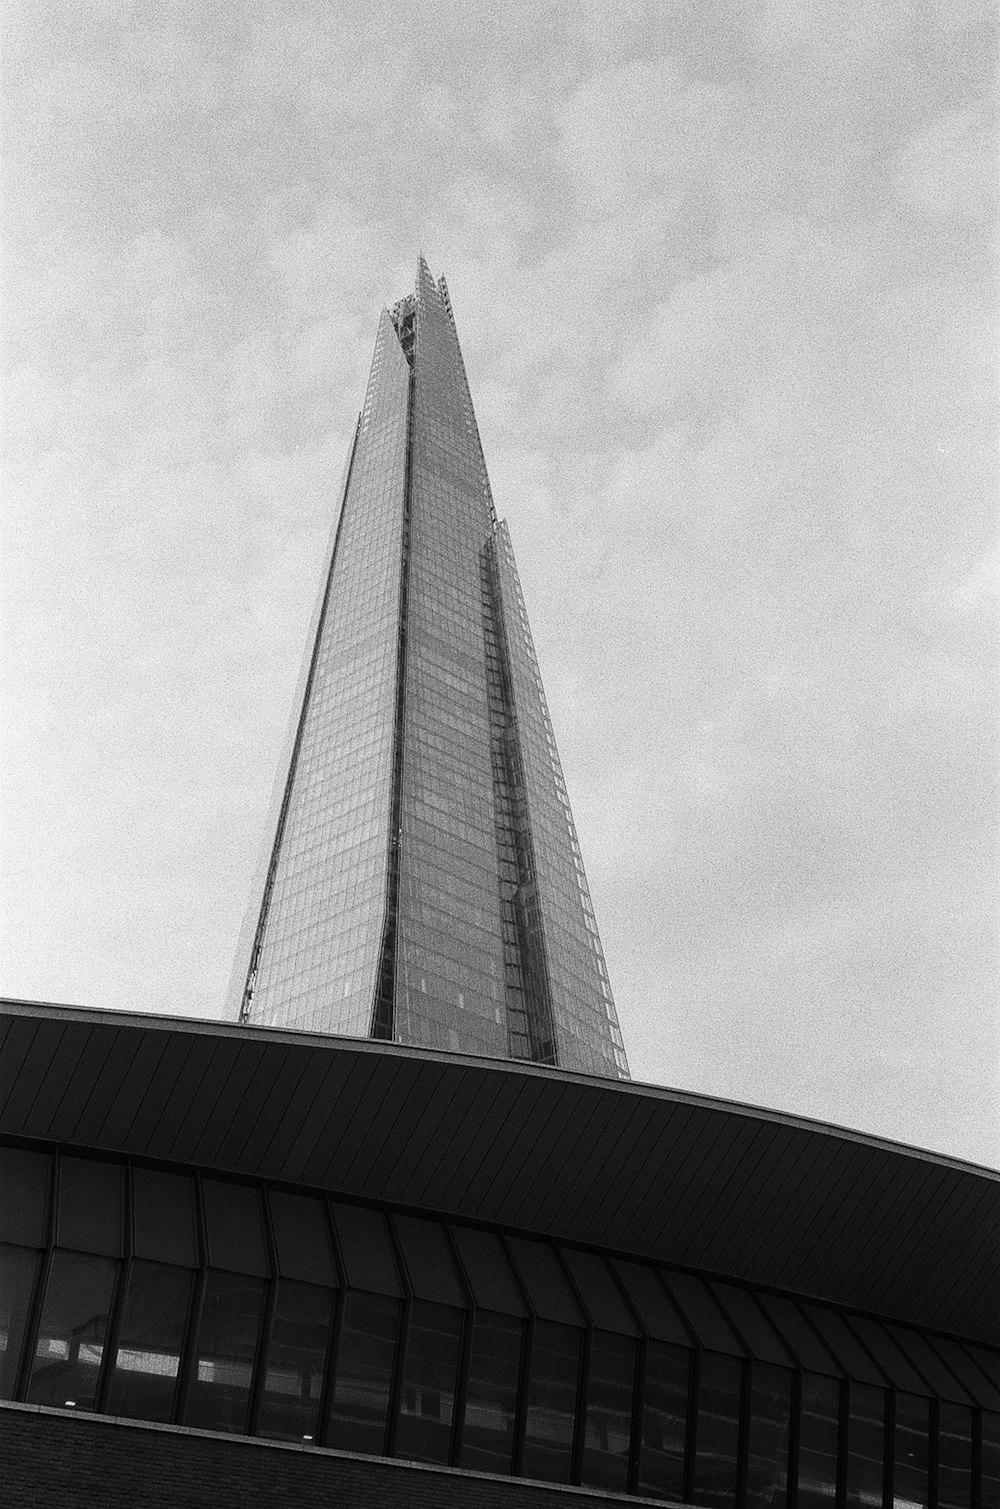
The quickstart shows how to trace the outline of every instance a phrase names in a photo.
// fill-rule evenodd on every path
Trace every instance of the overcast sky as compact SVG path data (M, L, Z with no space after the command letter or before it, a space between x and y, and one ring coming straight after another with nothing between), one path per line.
M995 1165L1000 1162L996 824L996 402L991 290L990 6L955 0L767 0L383 5L310 1L35 0L7 8L5 723L3 994L50 1001L208 1017L219 1015L288 716L348 439L360 406L380 308L411 289L418 248L449 283L499 511L510 525L635 1078L812 1115Z

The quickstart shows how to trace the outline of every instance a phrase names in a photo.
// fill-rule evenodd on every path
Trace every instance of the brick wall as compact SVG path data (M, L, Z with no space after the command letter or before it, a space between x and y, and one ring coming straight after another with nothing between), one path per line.
M639 1506L653 1501L448 1469L397 1462L284 1443L264 1443L250 1439L22 1405L0 1404L0 1503L7 1509L214 1509L412 1509L593 1509L602 1504Z

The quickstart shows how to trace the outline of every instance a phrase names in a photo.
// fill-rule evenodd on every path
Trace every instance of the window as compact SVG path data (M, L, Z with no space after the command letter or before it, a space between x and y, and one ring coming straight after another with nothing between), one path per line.
M272 1438L296 1440L317 1440L319 1433L319 1415L326 1357L333 1307L333 1296L330 1290L311 1284L282 1280L277 1283L268 1336L261 1396L254 1433Z
M894 1501L898 1509L926 1509L928 1497L929 1400L919 1396L899 1391L896 1395L894 1445Z
M972 1411L964 1406L942 1400L938 1406L938 1509L971 1509L972 1479Z
M42 1254L28 1248L2 1245L0 1249L0 1398L13 1399L27 1317Z
M346 1294L335 1365L334 1385L325 1444L332 1447L375 1454L385 1454L386 1432L398 1324L401 1302L391 1297L358 1291Z
M749 1426L746 1499L749 1509L783 1509L787 1501L787 1488L792 1381L792 1370L755 1360L751 1365Z
M477 1309L473 1323L459 1464L464 1468L509 1474L511 1468L524 1323L510 1316Z
M837 1381L819 1374L804 1372L801 1376L799 1425L798 1484L798 1509L821 1509L834 1502L836 1495L840 1389Z
M403 1366L402 1381L394 1454L413 1460L445 1463L449 1461L461 1330L462 1312L452 1306L414 1299L410 1309Z
M258 1341L265 1290L264 1281L249 1276L210 1270L206 1277L195 1352L195 1369L184 1419L186 1425L241 1434L246 1431L253 1365Z
M678 1501L683 1498L685 1453L690 1384L691 1354L687 1348L672 1343L649 1340L646 1350L642 1402L640 1457L637 1491L645 1496Z
M627 1489L637 1345L632 1339L601 1330L592 1332L587 1379L587 1391L581 1483L594 1487L603 1487L623 1492Z
M521 1475L564 1483L570 1481L580 1360L581 1334L575 1327L546 1321L535 1321L533 1328L527 1396L526 1434Z
M107 1407L109 1413L151 1421L170 1422L173 1417L180 1357L192 1290L192 1274L185 1269L138 1260L131 1265Z
M700 1354L698 1372L697 1414L695 1430L694 1501L700 1505L723 1506L727 1509L735 1504L742 1365L738 1358L705 1350Z
M883 1494L886 1393L882 1388L852 1380L849 1385L849 1410L847 1426L846 1485L846 1509L868 1509L881 1503Z
M94 1409L118 1264L110 1259L57 1250L52 1256L27 1394L28 1403Z

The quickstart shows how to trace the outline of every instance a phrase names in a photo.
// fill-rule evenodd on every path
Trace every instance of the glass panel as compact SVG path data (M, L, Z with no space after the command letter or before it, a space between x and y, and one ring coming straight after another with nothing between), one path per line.
M152 1421L171 1422L173 1414L180 1360L194 1277L187 1269L136 1260L130 1269L107 1408L109 1413Z
M980 1500L983 1505L1000 1503L1000 1414L984 1410L981 1417L982 1424L981 1473L982 1482Z
M323 1203L317 1199L277 1190L270 1190L268 1194L280 1272L283 1277L300 1280L326 1287L336 1287L338 1282L330 1247L330 1235Z
M203 1303L196 1346L196 1368L185 1412L184 1424L234 1433L245 1433L253 1368L266 1286L262 1279L210 1270L206 1276Z
M453 1225L452 1231L476 1305L482 1309L524 1318L527 1313L510 1271L508 1260L497 1235L493 1232Z
M694 1501L700 1505L734 1506L735 1502L742 1365L738 1359L713 1352L702 1352L700 1359L695 1434Z
M202 1182L210 1262L213 1268L264 1277L268 1276L269 1268L265 1255L259 1190L253 1187L205 1178Z
M333 1202L332 1208L345 1268L345 1276L348 1286L366 1293L376 1292L400 1298L402 1291L384 1214L379 1210Z
M547 1243L515 1237L508 1238L508 1246L535 1314L544 1320L575 1327L581 1324L582 1318L565 1276L551 1247Z
M884 1389L852 1380L849 1387L849 1412L847 1432L846 1499L847 1509L875 1509L883 1503L885 1439L886 1393Z
M464 1468L509 1474L511 1468L523 1332L523 1323L502 1314L476 1311L473 1325L459 1465Z
M133 1169L132 1180L135 1239L135 1256L166 1263L195 1268L198 1264L195 1223L194 1186L191 1177L138 1167Z
M332 1400L325 1442L329 1446L379 1455L384 1453L393 1365L401 1303L388 1296L353 1291L346 1296L339 1333Z
M122 1253L122 1165L69 1156L59 1158L58 1246L117 1257Z
M686 1434L690 1388L690 1350L668 1342L649 1341L646 1348L642 1403L642 1434L637 1492L649 1497L680 1500L683 1494Z
M896 1396L895 1422L893 1500L894 1509L926 1509L928 1497L929 1400L916 1395L898 1392Z
M798 1467L798 1509L810 1509L832 1503L836 1495L839 1418L839 1384L831 1378L807 1372L801 1375L800 1431Z
M791 1369L754 1361L751 1367L751 1382L746 1503L752 1509L784 1509L787 1499L787 1489L792 1378Z
M315 1440L318 1436L319 1414L326 1356L332 1315L333 1295L329 1290L309 1284L283 1280L278 1282L268 1338L263 1387L254 1434L282 1439Z
M528 1385L525 1447L521 1472L525 1476L566 1483L570 1481L582 1334L576 1328L538 1320L533 1327Z
M95 1402L118 1263L110 1259L57 1251L52 1255L27 1396L28 1403L92 1409Z
M972 1509L972 1412L968 1408L942 1400L939 1405L938 1432L938 1509Z
M0 1203L0 1241L15 1243L37 1248L45 1246L49 1240L48 1213L52 1159L50 1155L12 1147L1 1147L0 1152L0 1188L3 1192L3 1199Z
M420 1299L462 1309L466 1307L467 1301L455 1273L454 1264L442 1225L436 1221L398 1215L392 1219L409 1277L413 1294Z
M414 1460L445 1463L449 1461L461 1332L462 1312L456 1308L416 1299L411 1305L405 1348L402 1383L394 1455Z
M637 1346L633 1340L604 1331L592 1332L587 1382L587 1398L581 1482L586 1485L625 1492L627 1488Z
M28 1248L2 1245L0 1249L0 1398L13 1399L28 1312L31 1303L35 1281L40 1264L41 1254Z

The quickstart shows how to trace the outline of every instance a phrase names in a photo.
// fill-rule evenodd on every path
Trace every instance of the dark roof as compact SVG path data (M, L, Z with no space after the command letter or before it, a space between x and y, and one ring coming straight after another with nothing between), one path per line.
M663 1088L361 1040L181 1019L8 1001L0 1003L0 1132L312 1186L547 1234L780 1288L1000 1343L1000 1174L931 1153L784 1114Z

